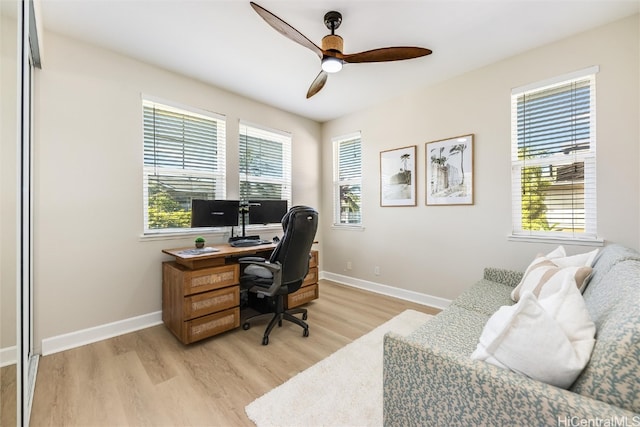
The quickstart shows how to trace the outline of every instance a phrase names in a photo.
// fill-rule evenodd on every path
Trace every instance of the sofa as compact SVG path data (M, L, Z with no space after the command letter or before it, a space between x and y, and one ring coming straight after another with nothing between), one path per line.
M593 270L583 295L587 310L596 328L595 343L586 366L568 389L559 388L533 379L519 373L471 358L487 321L500 307L514 304L510 295L524 273L486 267L483 278L463 293L441 312L406 337L389 332L384 336L383 365L383 411L385 426L491 426L496 425L525 426L640 426L640 255L637 251L612 243L601 249L593 264Z

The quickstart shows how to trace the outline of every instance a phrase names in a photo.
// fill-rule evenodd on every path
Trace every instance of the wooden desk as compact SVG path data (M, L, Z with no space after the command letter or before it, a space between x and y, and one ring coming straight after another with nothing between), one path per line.
M225 265L229 259L236 259L240 257L264 254L268 254L276 247L276 243L247 247L233 247L228 244L211 245L207 246L218 250L219 251L196 255L184 254L185 251L195 249L192 247L187 247L172 249L164 249L162 252L175 257L177 263L182 265L190 269L195 269L214 266Z
M161 250L176 260L163 262L162 320L181 342L188 344L239 327L241 322L239 277L240 273L238 258L246 256L261 256L267 258L276 245L270 244L248 247L233 247L227 244L211 245L219 251L195 255L183 253L193 247ZM296 292L288 296L287 307L292 308L318 298L318 251L312 251L309 273L306 277L302 287Z

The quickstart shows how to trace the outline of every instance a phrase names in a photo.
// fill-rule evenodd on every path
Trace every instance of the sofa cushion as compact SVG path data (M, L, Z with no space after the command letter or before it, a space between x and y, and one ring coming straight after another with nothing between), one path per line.
M640 253L631 249L618 244L611 244L602 249L597 256L593 266L594 270L589 282L587 289L591 286L596 286L617 263L624 261L633 260L640 261ZM589 299L588 294L585 290L585 299Z
M606 257L606 265L610 269L587 287L584 297L587 308L596 326L596 342L589 363L570 389L575 392L635 412L640 412L640 382L638 375L640 368L640 261L634 261L633 256L624 258ZM633 255L627 250L626 255ZM596 272L599 266L597 262Z
M500 308L488 321L480 337L477 348L472 355L472 359L483 360L500 367L518 372L534 379L562 388L567 388L572 384L587 363L594 343L595 327L588 314L581 294L571 276L565 276L563 283L555 293L539 299L531 292L525 291L517 304Z
M483 328L489 317L488 315L483 314L465 309L454 305L451 305L407 336L406 339L419 345L438 348L468 357L474 351Z
M451 303L453 305L489 316L496 312L502 306L509 305L513 305L514 303L510 295L513 287L490 280L482 279L466 290Z

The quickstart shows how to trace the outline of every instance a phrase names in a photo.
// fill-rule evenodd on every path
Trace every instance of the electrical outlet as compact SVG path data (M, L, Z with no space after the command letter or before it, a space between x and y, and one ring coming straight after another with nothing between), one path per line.
M348 270L352 270L352 263L351 261L347 261L346 265L346 269Z
M380 268L379 266L375 266L374 269L374 274L376 275L380 275Z

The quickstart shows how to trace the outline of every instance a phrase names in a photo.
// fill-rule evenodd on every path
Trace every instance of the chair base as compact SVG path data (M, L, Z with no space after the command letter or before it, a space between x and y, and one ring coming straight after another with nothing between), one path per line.
M309 337L309 329L308 324L303 321L307 319L307 309L292 309L287 311L272 313L266 313L253 316L246 319L243 324L243 329L247 330L251 327L250 322L261 319L271 317L271 319L264 332L262 343L264 345L268 345L269 341L269 335L275 325L282 326L282 321L286 320L296 324L303 328L303 337ZM294 316L293 314L302 314L302 320Z

